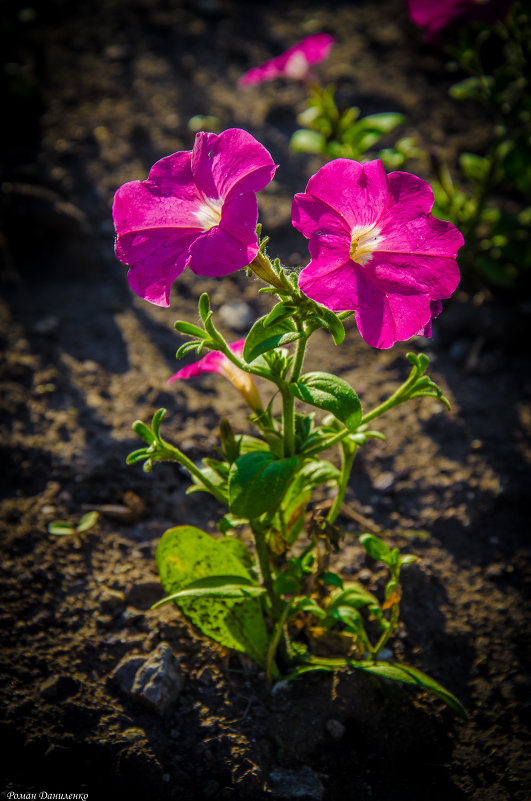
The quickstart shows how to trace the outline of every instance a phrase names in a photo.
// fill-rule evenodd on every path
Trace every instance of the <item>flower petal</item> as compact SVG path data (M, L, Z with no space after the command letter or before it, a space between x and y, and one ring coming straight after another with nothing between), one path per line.
M378 283L386 293L401 292L414 292L422 294L426 293L434 300L449 298L456 289L460 279L460 273L454 258L448 257L376 252L364 268L374 281Z
M254 246L257 242L256 229L258 218L258 206L256 196L254 192L247 192L243 194L232 193L223 205L220 226L225 232L229 234L236 240L247 246Z
M356 309L359 305L358 286L358 277L363 268L349 260L343 259L341 263L334 264L326 260L326 255L323 251L323 258L312 260L308 266L304 268L299 277L299 287L307 296L331 310L336 312Z
M308 73L308 69L310 65L321 62L327 58L334 41L333 37L324 33L317 33L307 37L289 49L279 56L268 61L264 64L250 70L241 77L238 82L239 86L243 86L255 84L281 77L289 77L304 80ZM294 70L294 62L298 64Z
M225 199L232 190L242 193L250 191L260 192L272 179L277 169L268 151L247 132L241 129L232 128L225 131L218 135L201 132L196 135L191 164L195 182L200 190L208 197Z
M307 238L325 231L339 236L343 235L350 248L351 234L351 228L343 217L328 204L306 193L297 193L294 198L292 205L292 225Z
M188 254L188 248L182 249L183 239L175 242L172 233L157 232L157 234L149 236L134 235L136 241L127 244L126 248L122 251L117 241L116 253L120 261L127 263L126 258L131 260L131 266L128 272L128 281L133 291L142 298L156 305L163 306L169 306L169 300L172 283L185 267Z
M377 223L389 205L389 192L385 170L380 159L361 164L350 159L337 159L326 164L309 180L306 192L325 203L345 220L350 229L367 228Z
M413 293L407 288L397 288L394 294L384 292L379 284L371 280L371 275L365 272L361 276L358 290L360 302L355 314L356 322L362 338L371 346L382 349L390 348L395 342L408 340L431 321L430 295Z
M194 241L190 248L190 254L186 264L195 274L211 276L223 276L247 266L254 258L258 251L258 246L254 237L254 244L246 243L237 240L220 226L215 226Z

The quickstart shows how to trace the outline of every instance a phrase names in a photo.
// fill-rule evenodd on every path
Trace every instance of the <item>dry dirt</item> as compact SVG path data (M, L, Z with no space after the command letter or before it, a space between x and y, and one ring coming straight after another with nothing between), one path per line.
M53 0L21 14L17 2L5 3L1 50L19 88L9 96L9 113L2 126L3 298L0 305L2 448L1 665L3 792L88 792L91 801L108 797L147 801L268 798L278 769L300 771L288 799L318 798L321 782L324 801L523 801L530 796L529 549L529 293L492 293L467 281L436 324L435 337L379 352L369 348L350 325L346 345L337 350L326 336L316 336L307 367L334 369L354 386L367 409L394 388L407 371L406 350L422 348L431 357L431 373L453 402L450 414L429 399L393 411L381 422L388 441L368 444L356 464L341 521L348 533L336 568L378 590L382 582L375 565L366 563L355 538L361 522L422 557L404 576L403 622L393 647L397 656L434 676L456 694L471 712L466 724L429 696L360 675L309 676L271 693L256 670L197 635L175 609L149 610L161 594L153 557L159 536L170 526L188 522L213 532L220 512L214 499L185 493L187 476L171 465L157 465L150 476L124 464L127 453L138 445L129 424L167 407L166 434L197 460L216 446L219 417L229 414L240 431L249 426L240 397L217 376L167 387L179 339L171 324L178 318L194 320L199 292L209 290L214 309L244 301L255 315L270 303L242 273L217 281L186 275L176 285L170 310L155 308L133 296L114 256L110 206L114 190L124 181L144 177L154 160L193 144L187 121L195 114L215 113L224 127L244 126L269 148L280 168L261 201L261 217L272 249L287 265L304 262L307 243L290 227L290 198L303 188L316 162L289 154L288 142L305 99L302 87L284 82L238 92L236 82L240 74L315 30L331 32L338 42L323 70L347 102L359 104L363 113L402 110L421 143L442 145L450 153L483 145L486 127L477 110L451 104L443 55L422 45L399 1L241 4L233 0L100 0L79 4ZM185 687L176 705L162 718L121 694L109 675L123 656L148 653L164 640L180 659ZM48 535L47 525L58 518L76 522L86 510L103 512L95 529L65 538ZM243 334L225 323L224 331L232 340ZM304 795L301 775L315 783Z

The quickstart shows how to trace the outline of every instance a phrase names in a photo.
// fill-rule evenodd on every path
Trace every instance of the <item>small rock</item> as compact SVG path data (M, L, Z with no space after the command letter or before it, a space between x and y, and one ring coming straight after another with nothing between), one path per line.
M125 604L125 597L122 592L108 588L104 588L99 598L100 607L104 612L112 614L123 608Z
M316 774L309 767L305 766L297 770L292 770L276 768L271 772L269 778L271 786L271 794L273 798L283 799L283 801L322 801L324 789Z
M111 676L118 684L121 690L130 695L138 669L146 662L145 657L139 655L134 656L124 657L114 669Z
M333 739L339 741L344 736L346 729L344 725L339 721L335 719L329 719L326 723L325 727L327 731Z
M374 488L380 491L385 491L391 488L395 481L395 474L389 471L385 471L379 475L377 479L373 483Z
M246 331L253 321L255 316L251 307L245 302L226 303L220 307L219 312L220 317L224 324L236 331Z
M179 663L168 644L160 643L148 657L138 656L126 657L116 666L111 675L118 684L121 690L153 710L162 715L175 703L181 692L183 683Z

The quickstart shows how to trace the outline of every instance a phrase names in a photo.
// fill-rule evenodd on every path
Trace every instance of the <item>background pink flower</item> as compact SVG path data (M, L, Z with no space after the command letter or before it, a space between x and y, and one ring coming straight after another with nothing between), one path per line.
M312 65L321 62L327 58L334 42L333 36L323 33L318 33L307 37L279 56L245 73L238 81L238 86L245 86L273 80L280 77L289 78L303 81L308 79Z
M153 166L146 181L131 181L121 186L115 194L112 213L117 235L115 250L118 259L129 266L128 279L133 291L141 297L157 305L168 306L171 286L176 277L187 267L199 275L222 276L248 265L258 253L256 234L258 211L255 193L264 188L273 178L276 168L269 152L246 131L239 129L229 129L219 134L198 132L192 151L179 152L162 159Z
M439 41L441 31L451 23L459 18L463 18L468 20L493 21L504 18L512 4L513 0L436 0L407 0L408 12L411 19L415 24L425 30L425 41L433 43Z
M188 379L199 376L203 373L213 372L226 377L242 395L249 406L256 412L264 411L262 405L256 384L252 376L235 365L222 353L215 351L211 351L196 362L181 369L168 380L169 385L179 379ZM230 349L238 358L242 357L245 340L244 338L229 345Z
M430 335L432 318L440 312L440 300L449 297L457 287L460 277L456 261L457 251L465 241L455 226L432 217L433 195L428 183L406 172L386 174L380 159L361 164L348 159L337 159L323 166L310 180L305 193L295 195L292 212L293 224L308 240L312 262L300 273L299 286L306 295L334 311L354 310L360 334L369 345L380 348L387 348L418 333Z

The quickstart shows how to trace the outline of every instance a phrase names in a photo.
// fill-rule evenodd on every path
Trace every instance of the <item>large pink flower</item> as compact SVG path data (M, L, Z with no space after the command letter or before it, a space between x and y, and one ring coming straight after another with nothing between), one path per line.
M321 62L327 58L334 42L333 36L323 33L318 33L307 37L277 57L245 73L238 81L239 86L245 86L273 80L281 77L304 81L309 78L312 65Z
M308 240L312 261L300 274L299 285L304 293L333 311L354 311L359 331L366 342L374 347L387 348L418 333L431 334L431 320L442 310L439 301L450 296L456 288L460 277L456 261L457 252L464 243L462 235L455 227L432 216L433 194L428 184L416 176L403 172L386 174L380 159L361 164L352 160L338 159L327 163L310 179L305 192L295 196L292 210L293 224Z
M129 182L120 187L114 196L113 217L117 235L115 251L119 260L130 266L128 279L133 291L155 305L168 306L171 286L176 277L187 267L199 275L222 276L248 265L258 253L256 234L258 211L255 193L263 189L273 178L276 168L269 152L246 131L239 129L229 129L219 134L198 132L192 151L179 152L161 159L152 167L147 180Z
M256 412L261 412L263 409L257 387L252 376L235 365L222 353L212 350L196 362L180 370L168 380L169 385L179 379L188 379L196 377L204 373L212 372L226 377L241 394L249 406ZM229 345L231 351L238 357L242 357L245 338Z
M425 30L425 41L434 43L438 41L442 30L459 18L470 20L493 21L504 18L512 4L513 0L436 0L407 0L409 16L414 23Z

